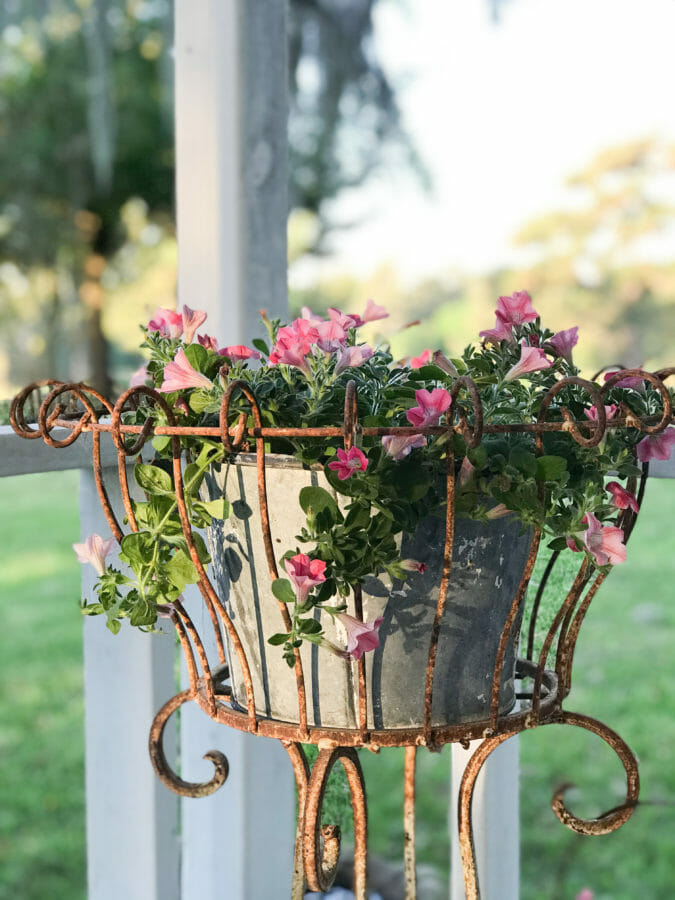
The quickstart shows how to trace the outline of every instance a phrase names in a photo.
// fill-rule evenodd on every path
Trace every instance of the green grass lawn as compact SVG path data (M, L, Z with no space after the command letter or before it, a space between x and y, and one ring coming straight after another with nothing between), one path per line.
M675 895L675 632L675 550L669 529L675 497L674 482L652 481L642 518L630 542L628 562L614 571L594 601L582 631L577 652L574 688L566 707L599 718L620 733L641 759L642 803L629 823L612 836L580 838L560 825L550 809L551 792L560 783L573 780L580 788L569 795L570 805L577 814L594 816L622 801L624 780L621 765L599 739L576 729L551 726L521 736L522 900L572 900L584 885L594 889L596 900L668 900ZM0 665L0 900L77 900L86 896L85 879L81 656L81 623L78 609L80 569L69 546L78 538L76 473L0 479L0 611L3 623ZM418 857L447 872L447 813L449 748L436 756L421 750L418 783ZM402 755L397 751L384 751L378 756L361 754L368 778L372 849L398 859L402 842L400 820Z

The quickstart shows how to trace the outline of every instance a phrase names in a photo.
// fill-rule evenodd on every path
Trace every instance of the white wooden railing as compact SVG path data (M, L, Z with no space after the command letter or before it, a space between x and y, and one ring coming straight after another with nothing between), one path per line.
M148 637L125 628L114 638L98 619L84 619L86 782L89 899L96 900L266 900L287 897L291 879L294 806L294 785L286 754L277 742L242 734L213 724L199 709L183 708L179 735L174 721L167 728L165 747L168 757L180 755L183 776L191 781L210 778L210 763L200 761L207 749L221 749L230 761L230 777L222 789L210 798L178 800L156 779L147 754L148 731L156 710L176 692L174 640ZM286 309L286 105L285 14L283 0L176 0L176 93L177 213L179 248L178 302L209 311L209 331L230 343L245 343L253 336L259 306L278 314ZM493 754L477 784L474 802L474 829L484 900L515 900L518 896L518 745L515 737ZM0 428L0 476L76 468L81 470L80 511L82 534L108 533L90 472L90 438L84 435L67 450L50 450L39 441L25 442L5 427ZM449 822L454 832L456 789L467 753L454 746ZM453 836L451 898L464 898L456 840ZM115 455L110 444L103 449L111 485L116 484ZM675 478L675 462L654 466L654 474ZM93 579L84 568L83 591L91 594Z

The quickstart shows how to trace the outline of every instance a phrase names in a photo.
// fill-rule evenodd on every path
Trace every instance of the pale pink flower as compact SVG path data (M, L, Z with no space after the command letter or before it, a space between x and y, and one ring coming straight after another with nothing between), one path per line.
M324 573L326 565L324 561L317 559L311 559L305 554L298 554L293 557L284 559L284 566L294 587L298 603L304 603L311 589L327 580Z
M639 390L644 390L644 379L634 376L629 376L618 381L612 386L614 387L627 388ZM622 370L616 370L609 371L604 374L604 381L607 382Z
M211 351L218 352L218 344L217 340L213 337L209 335L198 335L197 337L198 343L206 349Z
M377 617L372 623L362 622L356 618L346 613L338 613L335 617L340 621L347 631L347 652L353 660L359 660L364 653L376 649L379 645L379 628L383 621L383 617Z
M415 435L386 435L382 437L382 443L387 454L395 460L400 460L408 456L412 450L426 445L427 441L424 435L419 434Z
M362 323L366 323L382 319L388 317L389 314L384 307L376 304L372 299L368 299L365 309L360 318Z
M522 375L535 371L550 368L552 363L546 356L545 352L541 348L529 347L524 342L521 346L521 356L519 361L508 371L504 377L504 381L510 381L518 378Z
M494 328L485 330L479 332L479 336L485 341L493 343L498 343L504 340L511 342L515 342L511 325L502 321L501 319L497 318Z
M200 310L193 310L186 305L183 305L182 320L183 334L185 343L190 344L192 341L195 333L199 327L203 324L207 317L206 311Z
M365 344L346 347L337 350L336 360L335 373L337 375L349 367L358 367L373 356L373 351L371 347Z
M634 494L615 481L607 483L606 488L612 495L612 501L614 506L619 509L632 509L635 513L639 513L639 506L636 498Z
M433 353L433 362L446 373L455 377L459 374L453 362L445 356L442 351L438 350Z
M516 292L510 296L499 296L496 313L497 319L511 326L517 326L534 321L538 318L538 313L533 309L530 296L526 291Z
M416 391L415 395L418 405L408 410L406 414L409 422L416 427L425 427L431 425L437 425L441 417L449 408L451 404L450 394L444 388L436 388L431 391L423 389Z
M432 358L432 353L430 349L425 349L419 356L410 358L409 363L411 369L418 369L430 363Z
M257 351L244 345L234 345L217 350L219 355L228 357L232 363L252 359L256 360L260 358L260 353Z
M361 317L356 314L346 314L336 308L332 307L328 309L328 313L330 320L337 323L346 331L352 328L357 328L363 324Z
M597 421L598 417L598 411L595 405L583 411L588 420ZM605 405L606 421L609 421L617 413L618 408L615 404Z
M505 516L510 514L513 511L509 509L503 503L499 503L487 511L486 516L488 520L494 520Z
M336 449L338 460L328 463L328 468L335 471L341 481L348 480L355 471L366 471L369 462L364 453L359 449L355 447L351 447L348 452L341 448Z
M348 333L337 320L330 320L316 324L316 329L318 333L318 338L317 343L321 350L327 353L331 353L343 347L347 338Z
M129 382L129 387L143 386L147 384L148 376L146 364L142 364L131 376Z
M593 556L597 565L602 566L609 564L616 564L626 561L626 550L624 542L624 534L621 528L613 526L602 526L600 522L595 515L589 512L582 518L582 523L587 525L587 530L580 536L587 549Z
M183 317L177 311L164 308L158 308L153 317L148 324L148 332L159 332L162 337L173 339L181 336L183 329Z
M549 342L553 347L558 355L564 358L571 366L573 362L572 351L578 342L578 325L571 328L558 332L551 337Z
M322 317L316 314L307 306L303 306L301 309L301 317L306 320L310 322L311 325L317 326L325 321Z
M106 567L105 560L111 551L115 543L115 539L112 537L106 540L95 532L87 537L84 543L74 543L72 546L79 562L83 564L90 563L95 569L99 577L104 574Z
M669 460L675 443L675 427L671 426L664 431L658 434L651 434L644 437L637 445L637 456L639 461L643 462L647 462L651 460Z
M457 486L462 487L472 478L475 471L475 466L469 461L468 457L464 457L457 478Z
M593 900L594 896L593 892L588 888L584 888L577 894L575 900Z
M422 574L427 571L427 565L420 561L410 558L400 560L400 566L406 571Z
M214 386L210 379L193 368L187 358L184 350L180 348L176 354L174 360L166 365L163 373L164 379L163 384L157 389L161 392L167 393L183 389L196 388L212 389Z

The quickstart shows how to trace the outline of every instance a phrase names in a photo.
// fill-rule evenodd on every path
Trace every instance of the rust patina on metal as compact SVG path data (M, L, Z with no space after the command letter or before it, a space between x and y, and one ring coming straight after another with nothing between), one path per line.
M617 829L631 816L639 797L638 761L617 733L595 719L561 709L570 691L574 650L584 617L606 573L593 573L585 557L572 586L557 609L535 661L534 643L541 599L559 554L551 555L534 600L527 637L526 657L517 661L516 677L532 684L517 694L521 708L500 716L499 696L506 646L519 617L539 549L541 534L534 534L525 568L502 631L493 669L489 717L484 720L445 726L431 724L436 653L452 573L455 473L451 448L447 456L446 532L441 583L434 621L430 633L421 726L386 730L367 727L367 683L363 658L358 662L358 728L344 730L309 725L302 659L296 648L297 724L257 715L250 667L236 628L200 560L193 537L183 490L181 436L219 438L230 455L255 449L258 491L266 558L271 578L278 578L267 499L265 440L276 437L341 437L347 450L359 436L459 433L469 447L477 447L484 434L534 432L538 453L543 453L543 433L565 431L582 447L598 446L608 428L632 428L648 435L660 432L674 420L671 399L664 381L675 373L675 367L650 373L635 368L618 371L602 386L573 376L557 383L543 399L537 423L485 424L477 387L468 377L458 378L451 389L453 421L442 427L362 428L358 421L356 388L352 381L347 388L343 426L301 429L264 427L257 400L246 383L232 382L222 402L219 427L181 428L162 394L144 385L127 390L114 405L85 384L44 381L27 386L13 401L9 417L16 433L27 439L41 439L54 448L70 446L84 431L92 434L94 472L100 501L113 534L119 543L124 534L114 514L103 479L100 450L102 435L110 434L118 452L119 485L130 530L138 531L127 479L127 458L139 455L147 441L157 435L170 435L177 506L190 555L200 577L199 586L215 636L216 659L210 660L203 641L185 607L177 601L171 615L186 659L189 687L167 702L156 715L150 734L149 751L157 776L172 790L185 796L203 797L217 790L229 776L226 757L216 750L205 754L215 767L210 782L186 783L168 764L163 749L163 730L170 716L184 703L195 701L209 717L232 728L281 740L293 766L298 792L298 815L292 900L300 900L306 890L327 891L334 880L340 848L340 830L334 825L321 825L322 804L329 776L338 761L345 770L351 796L355 836L354 890L357 900L366 899L367 814L365 784L356 748L406 747L404 774L404 859L406 899L417 897L415 870L415 768L417 747L436 749L448 743L482 740L466 768L459 791L459 834L467 900L480 897L472 838L471 805L475 781L488 757L500 744L524 730L551 724L572 724L600 736L617 754L626 771L626 802L593 820L576 818L564 804L564 787L555 793L551 806L563 825L583 834L603 834ZM623 403L608 424L604 401L608 390L626 377L641 377L657 389L662 401L662 414L641 420ZM577 423L565 407L558 409L561 421L546 421L553 398L568 383L585 391L597 411L597 419ZM232 706L223 628L244 675L246 711ZM151 418L142 426L125 425L122 415L143 397L156 404L167 424L159 426ZM242 412L235 427L229 427L231 399L240 392L249 403L252 424ZM624 509L619 520L627 541L636 521L636 513ZM641 477L628 486L643 499L649 464L643 463ZM36 428L26 420L26 406L40 400ZM319 753L311 768L302 743L316 744ZM287 633L292 626L286 605L279 601L280 618ZM70 434L59 440L51 435L55 427L70 429ZM360 588L355 589L355 612L362 617Z

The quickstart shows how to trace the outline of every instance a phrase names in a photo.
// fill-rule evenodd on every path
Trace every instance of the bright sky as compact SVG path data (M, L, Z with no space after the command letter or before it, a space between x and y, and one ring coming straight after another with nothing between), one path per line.
M347 219L363 216L368 221L334 240L335 257L294 272L294 280L302 281L318 274L347 269L365 274L387 259L394 260L404 276L411 279L450 268L482 270L507 259L510 253L509 238L519 226L535 214L559 205L565 176L586 165L597 151L630 138L675 133L675 109L671 95L675 79L675 2L671 0L513 0L504 6L499 24L493 23L486 0L408 0L402 3L382 3L377 19L377 40L384 63L395 80L406 82L399 96L406 123L435 180L432 196L424 196L408 176L393 174L342 199L337 211Z

